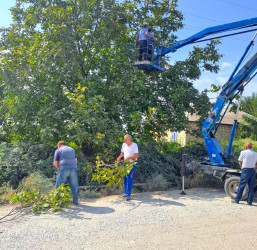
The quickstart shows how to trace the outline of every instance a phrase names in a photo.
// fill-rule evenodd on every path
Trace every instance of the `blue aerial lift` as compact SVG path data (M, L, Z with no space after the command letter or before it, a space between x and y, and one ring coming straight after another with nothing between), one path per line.
M228 149L225 154L215 136L224 117L231 103L238 95L242 96L244 88L257 74L257 53L254 54L239 71L239 69L248 52L254 43L257 34L256 32L228 80L223 86L221 91L207 119L202 119L202 132L208 154L209 160L201 163L201 168L207 170L206 172L213 172L213 176L220 177L225 183L225 192L233 198L235 197L241 172L237 170L232 169L233 167L230 162L230 156L237 123L237 118L235 118L231 133ZM144 61L135 62L135 67L141 70L152 71L165 71L160 65L161 58L170 52L174 52L178 49L192 43L205 41L239 34L257 30L257 18L249 19L208 28L207 28L184 40L180 41L169 47L167 46L158 46L156 49L156 56L154 62ZM227 31L233 31L233 33L221 36L204 39L205 37ZM244 197L247 195L247 189L244 193ZM221 116L221 114L226 105L225 111ZM239 104L238 106L237 113L239 109ZM235 31L240 29L242 31Z
M137 69L148 71L158 71L162 72L166 70L161 67L161 58L166 55L172 52L176 52L176 50L190 44L211 40L219 38L231 36L257 30L257 23L257 17L253 18L239 21L207 28L193 35L186 39L179 41L172 45L156 46L156 55L154 61L136 61L134 65ZM233 30L233 33L226 34L222 36L213 37L208 39L202 39L208 36L214 35L224 32L229 32ZM242 31L236 31L240 29Z

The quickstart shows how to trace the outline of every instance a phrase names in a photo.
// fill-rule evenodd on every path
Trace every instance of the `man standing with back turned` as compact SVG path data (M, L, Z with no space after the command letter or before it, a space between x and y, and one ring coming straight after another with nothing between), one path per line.
M127 135L124 136L124 139L125 143L123 143L121 151L121 153L117 159L117 161L120 161L122 157L124 157L124 161L128 161L135 160L135 162L131 171L127 176L124 176L124 190L125 196L127 201L131 200L131 196L130 198L133 182L134 177L137 164L137 160L139 156L139 153L137 144L133 142L131 136L127 134Z
M59 141L57 145L58 149L55 152L54 158L54 162L53 164L57 169L58 170L56 187L57 188L62 184L66 182L69 177L69 182L70 186L73 196L73 201L74 205L78 205L78 186L77 165L77 157L74 149L70 147L66 146L64 141Z
M242 171L236 197L235 200L232 200L233 203L237 203L237 205L242 197L243 192L246 185L247 183L249 188L247 202L248 205L252 205L253 197L254 186L256 178L256 173L255 169L257 166L257 154L256 152L252 150L252 143L248 142L245 145L245 150L241 151L239 159L238 159L240 167L241 167Z

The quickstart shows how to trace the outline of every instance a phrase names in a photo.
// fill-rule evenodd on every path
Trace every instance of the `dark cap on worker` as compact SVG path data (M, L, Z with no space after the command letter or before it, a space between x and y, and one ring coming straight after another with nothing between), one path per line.
M143 24L145 25L142 27L146 28L150 25L147 24Z

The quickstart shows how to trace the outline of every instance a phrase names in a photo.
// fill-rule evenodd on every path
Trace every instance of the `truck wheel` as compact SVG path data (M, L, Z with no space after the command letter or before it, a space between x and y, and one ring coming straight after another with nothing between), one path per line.
M225 181L224 189L228 196L230 196L233 200L236 196L237 194L238 184L239 186L240 177L234 176L229 178ZM241 200L245 200L247 198L248 192L248 186L247 184L243 192L243 194Z

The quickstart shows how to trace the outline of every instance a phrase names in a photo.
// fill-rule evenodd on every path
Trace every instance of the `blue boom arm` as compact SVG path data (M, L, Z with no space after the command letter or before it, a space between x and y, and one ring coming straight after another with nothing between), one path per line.
M229 31L246 28L250 27L255 26L257 25L257 18L250 18L252 19L248 19L235 22L216 26L208 28L207 28L184 40L178 41L177 43L172 46L168 48L163 47L161 52L161 56L163 56L171 52L175 52L177 49L189 44L193 43L207 36L227 31Z
M218 141L216 140L215 135L218 130L220 124L232 101L237 95L242 93L244 88L257 73L255 73L257 68L257 53L238 71L239 68L253 44L256 34L250 42L226 84L224 85L220 94L207 119L203 119L202 131L209 157L210 163L217 166L230 166L229 160L236 127L237 122L235 119L232 129L228 150L226 154L223 151ZM165 46L157 48L156 66L160 68L160 58L171 52L174 52L178 49L189 44L202 41L204 37L227 31L232 31L240 29L252 27L257 25L257 17L249 19L204 29L200 32L167 48ZM227 103L227 108L222 117L221 118L221 113ZM213 134L214 127L217 123L220 118L219 124ZM234 35L243 32L235 32L231 35ZM217 37L208 39L211 40L217 38Z
M244 88L257 73L255 73L257 68L257 53L238 71L239 68L246 56L249 50L252 46L257 33L250 42L234 70L229 79L224 85L220 94L207 119L203 119L202 131L209 157L210 163L217 166L230 166L229 160L236 127L237 122L235 119L232 129L228 150L226 154L223 151L218 141L216 140L215 135L218 130L220 124L232 101L237 95L242 93ZM156 51L157 52L156 63L153 68L162 71L164 70L160 67L160 58L171 52L174 52L178 49L192 43L203 41L203 38L212 35L227 31L232 31L251 27L257 25L257 18L248 19L204 29L196 34L169 47L165 46L158 47ZM221 113L227 103L227 108L222 117L221 118ZM214 127L217 123L220 118L219 124L213 134ZM243 32L234 32L232 35L238 34ZM217 37L208 39L211 40L217 38ZM245 32L249 32L248 28ZM255 30L253 28L249 31Z
M205 141L208 154L210 161L213 165L224 166L228 166L230 162L228 162L230 154L232 144L235 131L235 122L233 126L231 137L229 146L228 153L225 155L220 145L216 139L214 134L212 132L215 125L220 117L222 111L226 103L231 103L234 98L243 91L244 88L256 74L257 66L257 52L238 72L238 73L234 75L232 79L227 82L223 87L221 92L218 97L216 102L211 111L207 119L205 119L201 122L203 123L202 130L203 136Z
M166 48L168 46L162 46L157 48L156 51L157 52L156 63L157 66L160 66L160 61L161 57L166 55L170 53L170 52L174 52L178 49L190 44L197 42L201 42L202 40L201 39L205 37L223 32L231 31L241 29L248 28L253 26L257 26L257 17L253 18L252 18L231 23L224 24L208 28L205 29L195 34L184 40L179 41L170 47ZM233 35L237 34L239 33L235 33ZM211 38L214 39L216 38Z
M205 40L202 39L206 37L224 32L233 31L241 29L249 28L257 25L257 17L253 18L230 23L207 28L195 34L184 40L179 41L175 43L175 44L171 46L167 45L163 46L158 46L156 49L156 56L155 61L136 61L134 65L136 67L141 70L152 71L164 71L166 70L162 68L160 64L161 62L161 58L169 53L174 52L178 49L190 44L198 42L220 38L221 36L217 37L213 37ZM239 31L235 32L231 34L225 35L222 37L234 35L241 33L248 32L255 30L257 30L257 27L253 28L255 29L247 29L244 31L239 32Z
M228 150L226 154L223 151L215 136L220 124L232 101L237 95L242 93L244 88L256 74L257 66L257 53L238 71L239 68L246 56L249 50L252 46L257 33L256 33L254 37L250 42L234 70L229 79L223 87L221 92L207 119L203 120L202 132L206 145L210 162L212 165L221 166L230 166L229 161L232 145L237 122L235 119L232 129ZM253 26L257 26L257 17L217 26L207 28L184 40L179 41L170 47L164 46L160 46L156 48L156 62L142 61L135 63L135 65L138 69L164 71L160 65L160 58L171 52L174 52L178 49L192 43L215 39L218 38L257 30L257 28L234 32L231 34L203 40L203 38L209 36L223 32L230 31L234 31L240 29L248 28ZM228 105L223 115L221 118L221 113L227 103ZM214 127L217 123L220 118L219 124L213 134Z

